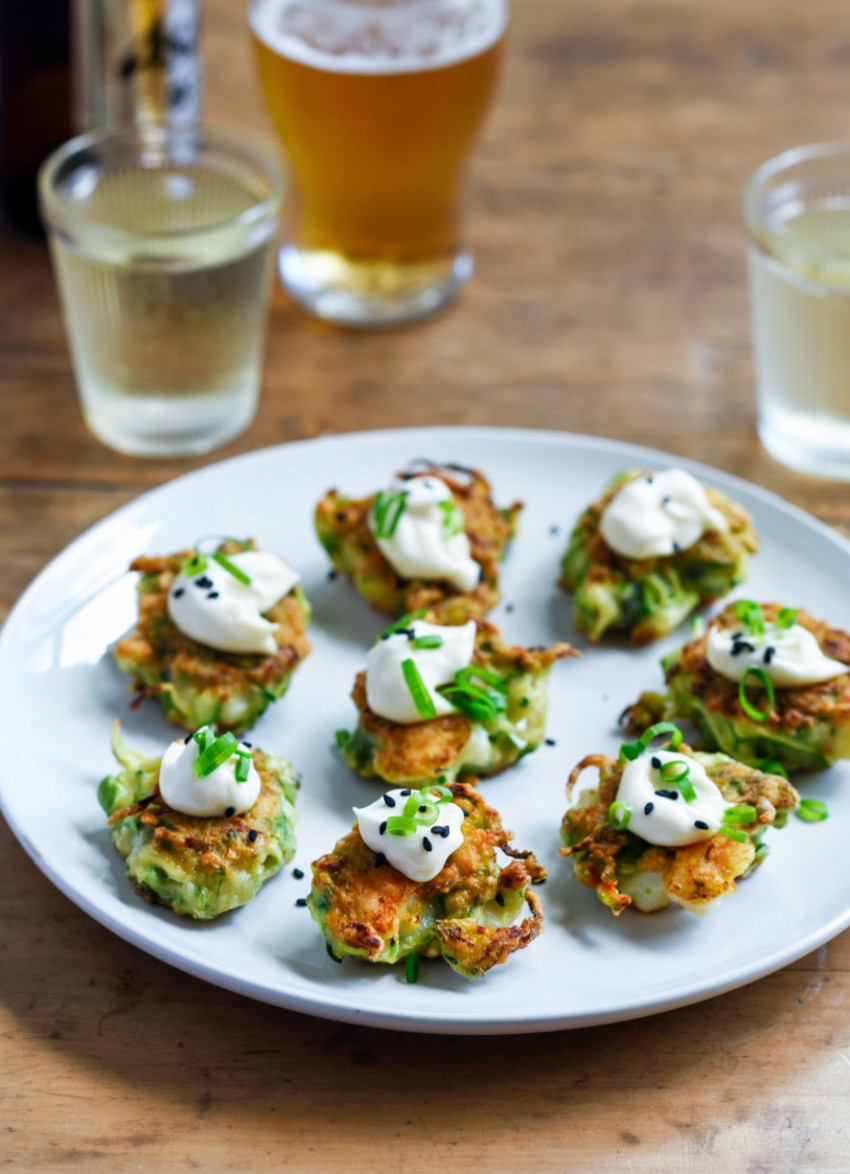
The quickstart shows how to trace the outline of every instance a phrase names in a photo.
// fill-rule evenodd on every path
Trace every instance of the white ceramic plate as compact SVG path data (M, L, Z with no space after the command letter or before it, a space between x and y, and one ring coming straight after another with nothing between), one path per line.
M814 614L846 627L850 545L823 525L764 491L718 471L637 447L589 437L500 429L419 429L333 437L260 451L205 468L146 494L87 531L38 576L7 621L0 642L0 687L9 739L3 755L0 803L15 833L38 867L74 902L118 935L183 970L253 998L329 1018L386 1027L435 1032L511 1033L581 1026L635 1017L697 1001L751 981L800 957L849 925L850 858L843 825L850 816L848 763L800 783L801 790L827 801L832 818L814 826L796 820L768 837L773 852L763 868L704 920L674 908L648 917L627 910L618 920L572 876L572 865L557 856L566 775L583 754L618 749L617 715L642 689L660 684L658 658L688 632L639 653L611 644L553 668L548 733L557 741L481 787L522 846L533 848L551 872L543 889L547 929L541 938L478 981L463 980L439 960L423 964L418 985L407 985L403 969L329 960L309 912L294 902L308 892L309 864L352 825L351 805L369 803L379 788L350 774L332 751L334 730L354 725L349 689L375 633L387 624L342 579L328 580L329 564L312 531L312 507L329 485L357 495L370 492L411 459L423 456L475 465L491 477L498 502L526 501L517 539L503 567L503 602L492 617L515 642L540 645L564 637L587 649L572 629L569 599L553 585L569 530L580 509L623 467L680 465L733 496L751 512L763 542L749 584L737 594L807 606ZM303 776L296 865L308 875L298 882L288 868L264 887L252 904L209 925L194 925L137 898L107 834L95 794L97 781L112 769L109 726L118 715L129 743L160 751L175 732L152 702L131 713L126 680L113 666L108 647L133 624L135 579L125 569L136 553L171 553L207 533L249 533L298 567L314 607L313 654L297 672L288 696L265 714L252 735L256 744L289 757Z

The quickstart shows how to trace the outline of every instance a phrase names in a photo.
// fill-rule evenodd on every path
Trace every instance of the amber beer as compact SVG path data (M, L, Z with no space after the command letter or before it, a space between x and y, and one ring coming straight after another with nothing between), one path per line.
M495 89L507 23L507 0L403 0L392 3L349 4L344 0L257 0L250 12L265 96L290 161L298 196L291 241L281 254L282 280L296 299L321 316L363 325L408 319L432 312L451 298L472 268L460 246L459 211L462 168Z

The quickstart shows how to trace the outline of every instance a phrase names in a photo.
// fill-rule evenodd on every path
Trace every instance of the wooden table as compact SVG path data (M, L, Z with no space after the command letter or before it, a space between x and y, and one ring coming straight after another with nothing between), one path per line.
M313 323L275 295L261 413L251 430L221 455L325 432L402 425L475 423L573 430L644 442L721 466L777 491L847 532L850 498L844 487L790 475L764 455L755 437L739 189L755 164L791 144L848 137L850 56L844 0L711 0L515 0L515 27L505 85L472 170L469 236L478 264L475 278L455 310L416 329L366 336ZM126 945L79 912L40 875L4 827L0 831L0 877L4 907L0 972L0 1163L21 1171L344 1170L683 1171L701 1168L763 1172L850 1171L846 1117L850 1076L850 934L753 986L689 1009L611 1028L507 1039L427 1038L341 1026L261 1006L193 980ZM50 268L42 246L0 234L0 553L0 605L5 611L34 574L76 534L141 491L199 463L146 463L112 454L88 434L79 416ZM257 90L241 0L208 0L209 114L272 138Z

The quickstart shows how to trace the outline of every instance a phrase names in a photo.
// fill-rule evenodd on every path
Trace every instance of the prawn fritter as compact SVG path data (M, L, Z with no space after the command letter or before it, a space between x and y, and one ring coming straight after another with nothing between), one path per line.
M451 783L452 801L463 809L462 843L449 857L441 871L429 882L414 882L380 857L363 842L358 825L337 843L333 851L313 862L313 886L307 903L323 934L329 955L340 962L347 954L366 961L393 964L412 954L442 958L461 976L477 977L506 960L511 953L528 945L542 930L543 917L540 902L529 885L545 879L545 871L532 854L510 848L511 833L504 830L498 815L469 784ZM497 859L497 849L512 859L502 868ZM526 903L530 912L522 921L516 921Z
M850 636L798 608L795 622L812 633L825 656L848 665L848 672L817 684L793 687L774 687L774 701L765 718L755 721L741 705L738 682L727 679L707 662L708 631L661 660L667 686L666 694L646 692L623 715L623 721L631 730L640 731L659 719L689 719L698 725L703 748L721 750L754 767L772 760L788 771L809 771L825 769L839 759L850 758ZM732 603L710 622L709 628L741 628L741 622ZM779 604L763 604L760 608L767 623L775 622L781 610ZM766 709L763 698L757 702L758 709Z
M451 781L461 775L491 776L516 764L523 757L538 749L544 740L548 705L548 677L555 661L580 655L567 643L558 643L549 648L527 648L505 644L495 624L478 619L472 665L484 668L489 684L475 682L475 687L489 695L496 710L488 721L459 711L408 724L389 720L368 708L365 671L357 675L351 696L359 712L359 723L351 735L342 730L336 735L342 757L351 770L367 778L376 777L391 783L403 784L432 779ZM459 695L456 705L463 705L464 695ZM475 698L470 711L477 712Z
M98 799L108 817L109 834L126 864L126 872L139 894L152 903L169 905L177 914L208 921L251 900L264 883L292 859L295 853L295 798L298 782L289 762L255 749L252 758L262 784L259 797L249 811L228 817L192 817L167 806L159 791L160 758L147 759L123 745L116 725L112 749L122 769L118 774L104 778L98 787Z
M603 512L624 484L652 474L633 469L617 475L600 498L587 507L575 527L561 565L560 586L573 594L575 626L595 644L608 631L629 633L632 645L640 646L664 636L675 629L693 610L725 595L747 578L749 556L758 549L758 539L746 511L719 491L705 486L708 503L725 517L729 531L707 530L693 545L675 554L637 559L628 558L614 551L604 540L599 528Z
M563 818L561 855L572 858L577 880L596 891L598 897L617 915L629 905L647 914L675 903L699 915L708 912L720 898L735 892L737 881L749 875L765 858L769 849L760 840L767 826L782 826L800 801L796 792L786 779L753 769L722 754L702 754L681 743L676 750L677 759L697 761L731 806L744 805L755 809L755 818L745 825L732 820L732 831L743 835L739 840L720 833L682 847L664 847L651 844L626 828L619 831L609 820L611 805L615 803L626 763L600 754L587 756L571 773L567 790L569 800L580 774L589 767L599 770L598 786L582 790Z
M494 504L489 483L480 472L455 465L432 465L416 472L398 474L401 482L418 476L432 477L444 482L450 492L450 500L460 511L458 526L468 537L471 558L479 565L479 581L471 590L463 592L450 582L436 578L405 578L396 571L380 549L369 523L378 499L378 493L358 500L346 497L331 489L318 504L315 515L316 533L336 569L352 581L359 593L375 608L396 616L425 609L433 613L438 623L457 624L488 613L499 601L499 564L514 534L522 503L516 502L504 509Z
M296 585L262 616L278 626L274 632L275 653L242 653L221 651L201 643L179 630L169 614L167 597L184 563L194 552L186 551L165 557L137 557L129 568L142 574L138 586L139 618L134 632L117 642L115 654L119 668L135 679L139 702L148 696L158 698L167 719L191 731L207 724L238 733L250 729L269 704L285 694L295 670L311 651L306 632L311 608L302 590ZM219 549L225 556L256 548L252 544L226 542Z

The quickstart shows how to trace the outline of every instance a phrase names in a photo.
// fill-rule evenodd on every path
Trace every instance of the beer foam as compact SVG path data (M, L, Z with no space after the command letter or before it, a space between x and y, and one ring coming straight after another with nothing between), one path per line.
M248 17L255 37L278 55L327 72L362 74L388 74L418 72L446 67L484 53L503 35L508 23L508 0L421 0L417 3L359 3L340 0L254 0Z

